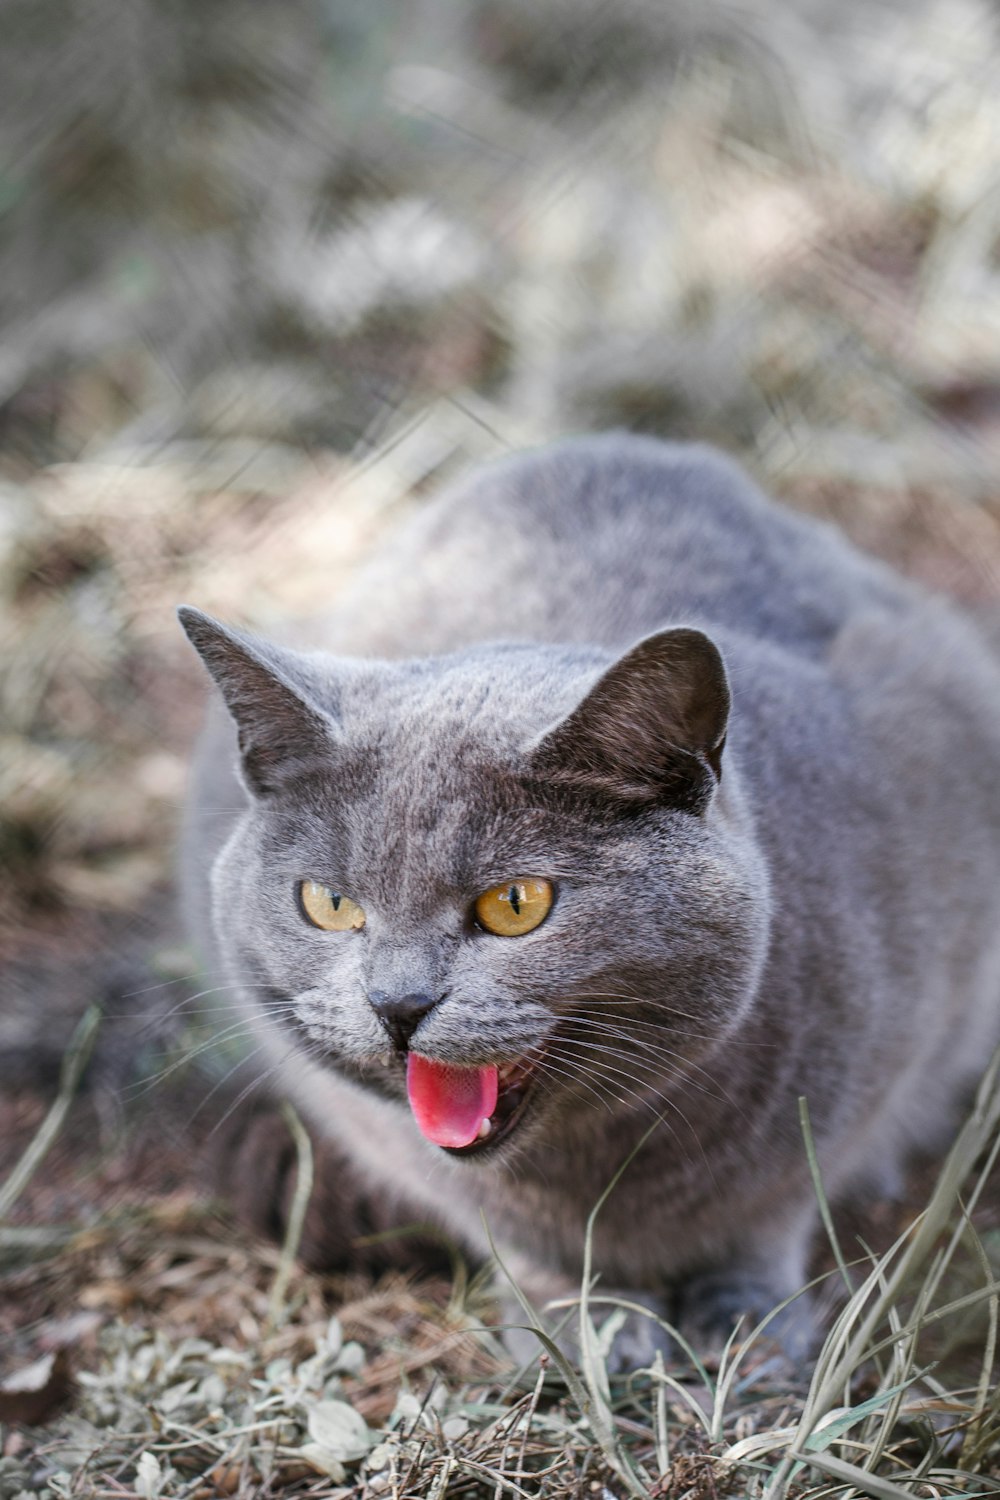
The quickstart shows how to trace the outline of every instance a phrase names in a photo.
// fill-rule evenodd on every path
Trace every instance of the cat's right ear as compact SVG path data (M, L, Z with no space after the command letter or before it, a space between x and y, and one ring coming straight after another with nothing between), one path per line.
M304 686L296 681L294 657L275 646L231 629L193 607L183 606L176 611L182 627L216 683L237 726L243 773L248 789L256 796L269 796L308 771L328 764L337 741L331 719L310 702Z
M566 719L549 729L530 750L530 773L543 780L620 803L640 806L657 803L693 813L704 811L720 778L730 705L730 692L725 667L718 648L703 631L673 626L642 640L609 668Z

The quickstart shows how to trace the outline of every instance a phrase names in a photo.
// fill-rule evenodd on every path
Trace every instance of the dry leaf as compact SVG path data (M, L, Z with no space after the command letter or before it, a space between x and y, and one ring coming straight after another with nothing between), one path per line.
M71 1385L69 1356L67 1350L60 1349L17 1371L0 1384L0 1421L36 1425L47 1421L68 1396Z

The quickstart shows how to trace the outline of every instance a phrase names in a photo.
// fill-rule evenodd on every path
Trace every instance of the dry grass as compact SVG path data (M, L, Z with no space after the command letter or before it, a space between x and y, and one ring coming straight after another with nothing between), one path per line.
M681 1346L677 1360L610 1381L593 1309L604 1300L585 1278L577 1311L584 1362L577 1372L541 1332L535 1368L513 1373L484 1317L490 1308L483 1288L459 1271L451 1286L387 1276L378 1284L285 1274L301 1222L293 1212L282 1251L249 1244L220 1223L211 1205L188 1191L121 1204L84 1224L49 1228L48 1237L0 1228L3 1292L50 1309L30 1330L35 1347L51 1350L48 1365L0 1390L0 1420L44 1422L41 1429L9 1428L0 1475L5 1494L196 1497L232 1495L393 1496L580 1494L792 1497L988 1494L1000 1492L1000 1408L993 1378L1000 1276L997 1254L971 1224L1000 1148L999 1056L925 1206L884 1252L839 1261L848 1284L810 1379L796 1383L761 1328L743 1331L710 1368ZM54 1134L42 1126L3 1190L6 1213L40 1170ZM53 1113L66 1112L78 1076L85 1033L68 1063ZM310 1187L307 1142L299 1132L300 1190Z

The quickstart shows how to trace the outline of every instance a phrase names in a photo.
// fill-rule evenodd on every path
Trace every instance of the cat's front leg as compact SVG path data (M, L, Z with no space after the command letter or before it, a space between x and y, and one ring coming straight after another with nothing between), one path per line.
M365 1270L376 1274L390 1268L451 1275L452 1265L444 1240L409 1228L421 1218L420 1211L368 1183L346 1151L328 1139L310 1131L313 1157L313 1183L298 1248L298 1259L310 1269L320 1271ZM206 1168L216 1191L229 1200L238 1218L260 1236L280 1241L285 1237L297 1182L298 1164L294 1141L278 1105L269 1102L263 1105L242 1104L228 1114L225 1126L213 1136Z

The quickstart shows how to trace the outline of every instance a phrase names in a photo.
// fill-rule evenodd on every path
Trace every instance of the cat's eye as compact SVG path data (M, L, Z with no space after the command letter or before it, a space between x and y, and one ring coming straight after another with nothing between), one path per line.
M310 880L304 880L299 887L299 901L303 913L311 924L325 931L341 931L358 930L364 927L366 918L363 908L348 897L333 891L329 886Z
M479 925L492 934L511 937L523 935L538 927L551 909L554 897L553 886L545 879L516 879L493 887L482 893L474 903L474 914Z

